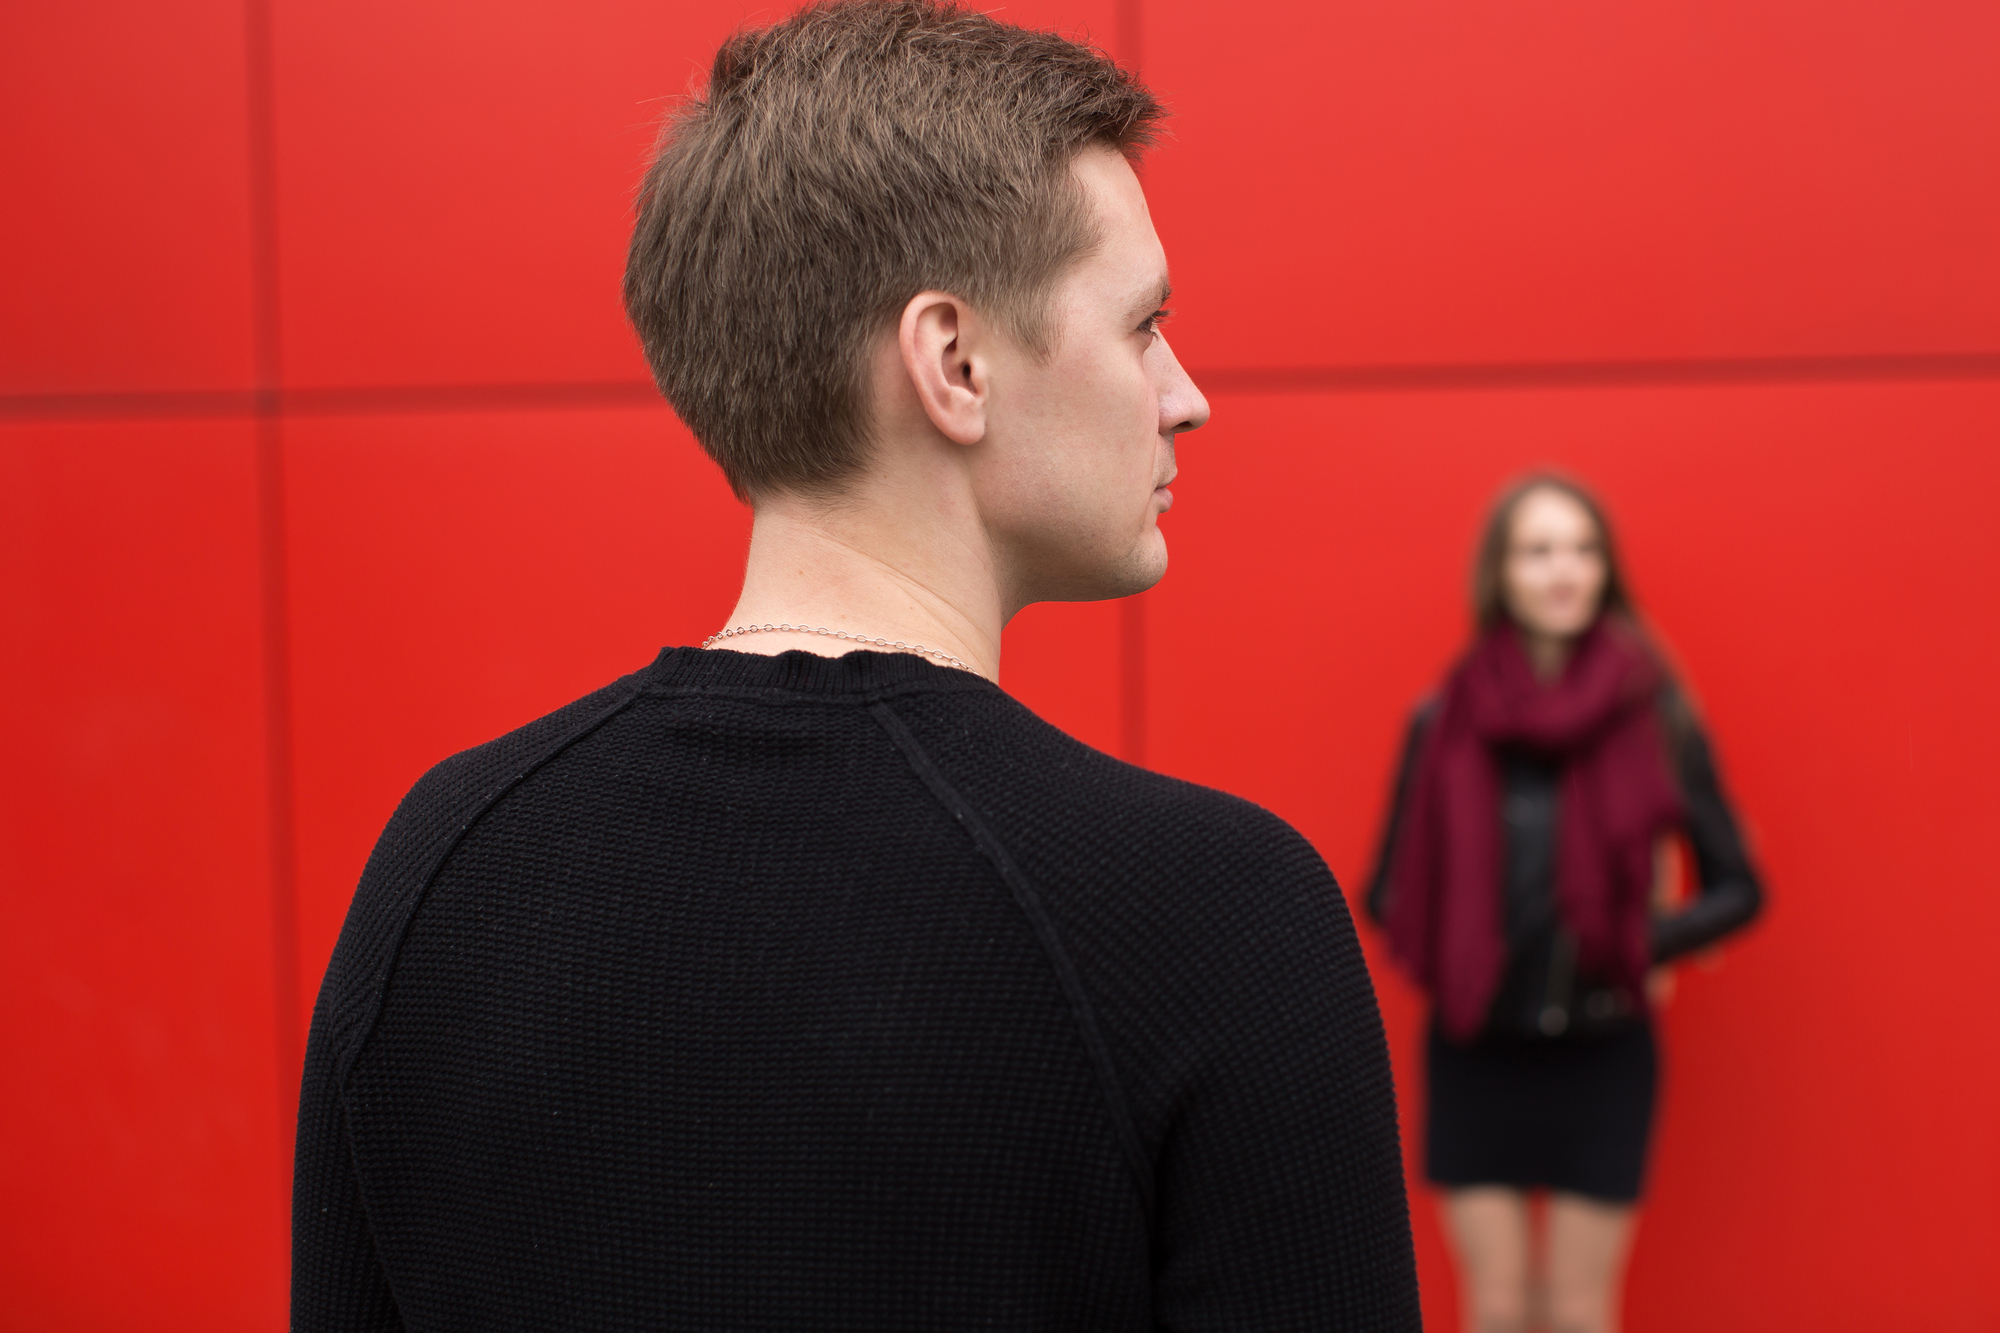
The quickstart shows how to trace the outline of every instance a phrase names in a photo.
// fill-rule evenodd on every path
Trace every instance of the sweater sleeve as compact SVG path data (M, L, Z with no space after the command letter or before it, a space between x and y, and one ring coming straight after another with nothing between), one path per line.
M1396 775L1388 814L1385 820L1372 875L1364 898L1368 918L1378 925L1384 924L1389 906L1389 885L1392 857L1406 813L1418 754L1435 714L1435 704L1427 703L1414 713L1407 728Z
M1709 740L1684 711L1674 730L1679 733L1677 765L1687 809L1686 831L1696 864L1699 894L1680 910L1655 922L1651 941L1655 961L1664 962L1708 946L1749 923L1761 909L1763 893L1717 771Z
M1267 854L1245 858L1234 924L1219 923L1196 1049L1183 1054L1194 1073L1181 1087L1157 1162L1155 1326L1177 1330L1418 1330L1421 1323L1392 1075L1374 992L1342 894L1315 851L1273 818Z
M376 1251L362 1199L343 1106L334 1070L334 1053L320 1014L316 1014L308 1047L297 1130L293 1199L291 1330L300 1333L399 1333L404 1327Z

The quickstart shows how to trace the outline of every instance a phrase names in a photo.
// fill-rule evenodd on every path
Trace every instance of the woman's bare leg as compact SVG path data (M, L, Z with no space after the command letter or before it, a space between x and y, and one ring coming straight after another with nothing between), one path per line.
M1448 1191L1444 1197L1444 1210L1456 1257L1465 1314L1465 1333L1526 1333L1530 1309L1530 1213L1527 1193L1506 1187L1484 1186Z
M1637 1216L1631 1205L1607 1203L1572 1194L1554 1193L1549 1199L1547 1272L1549 1310L1552 1333L1619 1333L1623 1270Z

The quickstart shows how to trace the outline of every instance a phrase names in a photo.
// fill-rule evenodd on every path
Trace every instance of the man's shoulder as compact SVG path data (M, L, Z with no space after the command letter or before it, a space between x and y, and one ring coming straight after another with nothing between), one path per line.
M454 822L454 816L481 806L533 768L614 715L641 691L645 672L629 674L498 737L444 758L419 778L400 803L385 832L423 833Z
M977 740L1000 738L975 726L967 742L956 742L938 728L948 776L963 776L970 799L1023 870L1116 1040L1147 1051L1161 1033L1262 1033L1257 1015L1313 995L1361 993L1369 985L1346 902L1334 876L1311 842L1280 815L1240 796L1121 761L1037 724L1008 728L1005 764L979 765Z
M620 679L501 736L437 762L407 791L388 821L364 867L323 982L319 1002L325 1018L354 1037L365 1027L376 994L387 977L404 925L429 880L460 839L506 792L573 742L610 720L642 690L644 671Z
M1228 886L1251 881L1268 883L1270 874L1319 880L1328 873L1313 845L1282 817L1248 799L1116 758L1075 739L1017 706L1011 727L1024 743L1005 747L1009 758L991 771L997 795L1014 809L1014 832L1032 839L1066 836L1076 841L1084 863L1109 860L1150 865L1183 883ZM973 749L951 766L973 774L986 769Z
M1238 869L1279 861L1293 861L1302 856L1318 867L1323 866L1313 845L1283 817L1250 799L1223 790L1158 773L1147 772L1140 791L1160 825L1153 835L1177 843L1198 844L1213 849L1215 868L1232 867Z

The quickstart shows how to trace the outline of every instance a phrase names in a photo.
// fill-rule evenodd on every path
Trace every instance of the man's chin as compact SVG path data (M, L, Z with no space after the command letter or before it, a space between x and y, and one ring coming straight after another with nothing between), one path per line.
M1168 561L1164 542L1160 540L1150 551L1134 552L1125 560L1112 565L1093 568L1073 568L1057 576L1043 579L1026 604L1038 602L1091 602L1121 599L1145 592L1159 583L1166 572Z
M1128 597L1142 593L1157 585L1165 576L1168 566L1168 554L1165 540L1156 531L1151 534L1153 541L1151 549L1136 553L1134 559L1118 571L1111 583L1114 590L1104 593L1104 599Z
M1163 542L1156 560L1151 562L1148 569L1132 592L1125 595L1132 595L1149 590L1164 579L1169 565L1166 549Z

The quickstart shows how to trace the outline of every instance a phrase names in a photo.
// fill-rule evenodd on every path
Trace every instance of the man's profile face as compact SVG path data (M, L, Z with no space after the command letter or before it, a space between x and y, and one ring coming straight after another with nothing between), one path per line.
M1071 168L1097 221L1100 241L1056 286L1051 307L1054 349L1046 359L1011 344L995 360L987 439L976 474L984 512L1010 566L1012 610L1035 600L1091 600L1134 594L1156 583L1167 568L1166 544L1157 521L1173 501L1167 486L1175 476L1174 435L1207 420L1207 402L1181 369L1157 323L1167 293L1167 264L1136 175L1120 153L1093 147L1080 154Z

